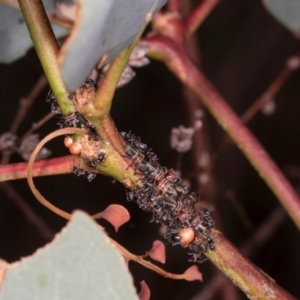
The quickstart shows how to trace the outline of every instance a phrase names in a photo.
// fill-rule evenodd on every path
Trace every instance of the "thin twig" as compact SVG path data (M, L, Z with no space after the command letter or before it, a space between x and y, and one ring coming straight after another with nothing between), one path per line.
M224 181L217 177L215 177L219 187L220 187L222 191L227 198L232 204L237 214L245 229L249 231L253 229L253 224L245 208L240 202L237 198L237 197L234 191L227 186Z
M115 58L110 67L108 71L105 75L100 87L97 91L95 97L94 101L94 105L96 109L97 115L93 114L93 117L98 117L98 119L102 119L106 118L110 111L114 94L118 83L124 69L132 52L144 30L145 26L144 26L135 39L132 44L120 53L117 58ZM98 124L93 124L98 127Z
M33 123L31 127L23 136L18 139L17 143L21 143L25 138L29 136L50 120L55 116L54 114L50 112L41 119L38 121Z
M33 180L32 170L33 164L37 155L42 148L47 142L56 137L61 135L72 134L87 135L88 133L86 130L77 128L64 128L55 131L46 136L43 140L41 140L32 153L30 158L28 162L27 174L27 178L28 184L32 192L38 201L43 205L56 214L68 220L70 220L71 216L72 215L60 209L52 204L45 198L44 198L36 188L34 183Z
M276 95L286 81L290 76L292 74L292 70L286 66L285 66L279 74L262 95L257 99L254 102L246 111L241 117L241 120L246 124L259 112L260 112L266 103L267 98L275 98ZM225 134L221 140L219 148L220 150L227 145L230 140L227 134Z
M52 240L53 236L54 238L54 233L44 221L42 218L37 215L34 211L26 202L23 198L13 187L9 182L1 182L0 185L1 188L6 194L13 202L23 214L25 219L31 224L33 225L43 238L47 241Z
M13 121L10 128L10 132L13 134L16 134L19 127L22 121L23 121L32 105L42 90L46 87L47 83L47 81L44 75L41 75L40 77L35 84L30 92L27 97L20 99L20 103L19 108Z
M44 206L56 214L63 218L67 220L71 219L72 215L66 212L55 206L51 203L44 197L40 193L36 188L33 179L33 164L37 155L44 145L49 141L54 138L58 136L69 134L88 135L88 133L86 130L77 128L69 127L70 128L65 128L57 130L53 132L48 135L42 140L40 142L36 147L32 153L28 163L27 170L27 178L28 184L32 192L38 201ZM90 216L95 219L99 218L99 213L95 213L97 214Z
M15 136L21 123L24 119L28 111L39 94L47 84L47 81L44 75L41 75L37 82L35 84L27 97L20 99L20 103L19 108L12 123L10 129L10 133L14 134ZM9 164L8 163L9 161L11 156L11 152L7 152L9 153L3 153L1 160L1 165Z
M241 118L245 124L246 123L249 122L257 112L261 111L265 104L267 99L270 98L275 97L278 92L283 85L290 76L292 74L292 70L287 67L284 67L283 69L276 78L270 85L266 90L253 104L242 116Z
M168 68L178 77L180 81L195 93L203 104L210 112L221 126L225 130L240 149L280 201L298 228L300 229L300 201L299 197L280 170L254 136L245 126L222 97L205 77L193 64L183 50L169 39L161 36L154 36L147 39L150 49L149 54L164 61Z
M136 255L133 254L126 249L115 241L111 239L110 240L110 241L124 257L125 259L129 261L130 260L134 261L155 272L167 278L169 278L179 280L183 280L188 278L185 274L186 273L180 274L174 274L166 271L156 265L155 265L149 261L145 260L142 256Z

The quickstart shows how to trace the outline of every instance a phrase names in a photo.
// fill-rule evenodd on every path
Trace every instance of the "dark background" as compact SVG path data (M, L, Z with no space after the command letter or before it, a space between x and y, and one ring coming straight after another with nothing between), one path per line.
M260 96L285 65L287 59L300 50L300 43L266 11L260 1L222 0L197 32L202 70L234 110L240 115ZM113 105L112 115L118 129L122 131L131 130L155 151L163 165L174 168L178 155L169 146L171 128L181 125L188 125L181 85L161 63L153 62L148 66L137 70L137 75L131 83L117 91ZM159 226L149 222L152 216L140 210L134 204L126 202L125 188L105 176L99 176L92 182L69 174L58 176L40 178L35 181L42 194L64 210L70 211L77 208L93 213L103 210L109 203L123 204L131 213L131 220L115 234L111 225L104 223L109 234L133 253L142 254L149 250L154 239L160 239ZM300 165L300 132L299 71L295 71L275 98L277 106L275 113L268 117L260 113L247 125L281 168L291 165L296 167ZM235 192L238 200L243 204L254 225L254 231L279 204L274 196L236 147L231 144L221 151L217 150L223 132L207 112L204 121L208 123L211 152L219 156L213 172ZM280 227L263 247L250 259L279 284L300 299L300 245L299 232L287 217ZM7 196L0 189L0 258L12 262L30 254L47 243ZM20 98L26 96L43 71L33 49L26 56L9 65L0 65L1 86L0 91L1 107L0 133L7 132L19 106ZM145 280L152 292L152 299L189 299L208 283L215 272L210 261L199 266L204 277L204 284L166 279L134 263L129 263L136 283ZM243 224L233 207L220 188L216 185L216 209L222 218L224 235L238 247L252 234L243 228ZM25 179L12 182L17 191L54 232L58 232L66 222L44 208L34 199ZM164 268L170 272L181 273L192 264L187 262L187 253L179 247L167 246L167 262ZM32 124L49 112L49 104L45 102L48 87L39 97L19 130L20 135L29 129ZM62 145L62 137L46 144L53 152L52 157L66 155L68 150ZM56 123L54 119L38 130L42 137L56 129ZM183 157L183 174L187 173L190 166L190 152ZM295 188L299 188L299 178L291 178ZM12 162L23 161L18 155L13 155ZM240 293L239 299L245 299L244 294Z

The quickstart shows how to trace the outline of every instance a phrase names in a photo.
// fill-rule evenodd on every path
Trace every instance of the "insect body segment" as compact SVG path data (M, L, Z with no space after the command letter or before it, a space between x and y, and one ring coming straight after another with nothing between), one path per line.
M105 157L105 154L104 153L100 153L97 158L91 161L90 161L89 165L92 167L95 167L99 164L104 161Z
M74 167L73 169L73 173L79 177L81 176L86 177L89 182L91 182L94 178L95 180L96 174L97 173L89 172L85 171L84 169L79 169L81 168Z
M131 133L122 132L120 133L126 142L124 149L125 155L133 162L129 165L134 167L143 177L142 182L144 186L127 192L127 199L137 203L141 209L152 212L153 216L152 221L159 223L168 228L165 237L173 246L179 244L184 247L188 248L192 251L190 261L195 262L202 262L206 259L202 253L215 248L214 242L210 235L212 227L214 229L214 222L210 212L206 209L199 211L194 208L194 204L200 199L197 194L188 190L187 187L180 185L180 179L174 170L163 167L159 164L157 156L148 148L146 144L141 143L140 139Z

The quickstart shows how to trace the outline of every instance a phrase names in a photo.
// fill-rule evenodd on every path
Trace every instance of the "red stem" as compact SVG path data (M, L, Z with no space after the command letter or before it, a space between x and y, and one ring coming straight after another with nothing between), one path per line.
M285 208L287 212L293 220L297 227L300 229L300 199L295 191L265 150L254 136L246 127L208 80L204 76L193 64L183 50L168 38L156 35L147 39L150 47L149 54L159 59L163 60L168 67L180 81L196 94L203 104L210 112L221 126L227 133L245 155L253 166L271 189Z
M79 157L71 155L62 157L44 160L36 161L33 166L33 176L35 177L39 176L56 175L60 174L71 173L74 166L79 167L88 171L100 172L96 170L88 167L83 163ZM22 179L27 177L27 168L28 162L24 162L22 163L18 163L6 165L0 165L0 182L2 181L11 180Z
M167 4L167 11L179 11L181 4L181 2L184 0L169 0Z

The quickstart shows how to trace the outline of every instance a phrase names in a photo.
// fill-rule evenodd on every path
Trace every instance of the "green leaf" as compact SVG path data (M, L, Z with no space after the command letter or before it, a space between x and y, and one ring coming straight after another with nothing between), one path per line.
M1 47L0 52L0 63L10 63L21 57L25 55L28 50L33 46L33 44L29 35L27 28L20 11L7 6L0 3L0 43ZM69 31L68 30L57 25L51 25L57 38L67 35ZM43 2L48 13L54 11L53 0L44 0Z
M268 10L280 23L293 32L297 34L299 34L300 28L300 0L263 0L264 4Z
M93 0L81 0L81 7L79 13L79 18L77 25L64 50L64 56L62 66L62 76L66 85L68 90L73 91L80 86L103 55L107 55L106 63L110 61L132 42L145 23L145 17L147 13L158 11L167 0L128 0L124 1L116 0L105 1Z
M35 299L52 300L65 300L69 299L76 300L88 299L115 300L117 299L124 300L138 299L134 289L131 276L129 274L123 258L115 248L110 244L106 235L102 230L89 216L82 212L77 211L73 215L73 217L64 230L56 237L52 243L39 250L31 257L26 258L19 262L10 265L6 271L0 292L0 300L31 300Z

